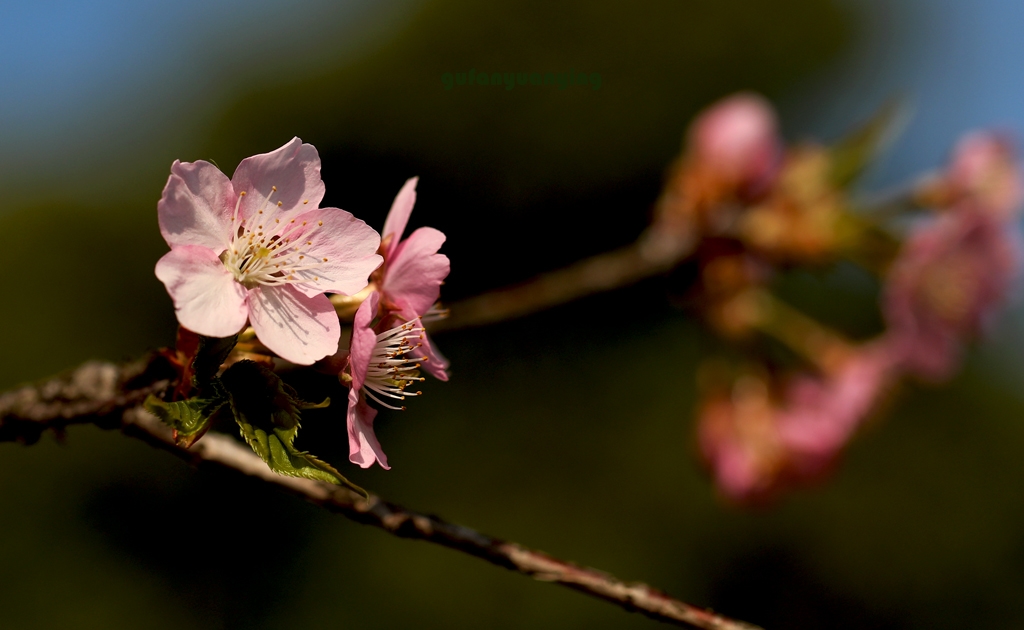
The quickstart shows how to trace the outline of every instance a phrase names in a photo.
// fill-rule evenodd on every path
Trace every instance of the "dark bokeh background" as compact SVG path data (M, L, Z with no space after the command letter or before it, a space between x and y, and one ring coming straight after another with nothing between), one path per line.
M881 187L936 165L958 134L970 126L1024 123L1019 73L1024 47L1012 36L1024 10L996 0L968 7L942 2L863 3L816 0L621 3L457 0L283 4L229 0L145 6L108 0L85 7L71 1L1 9L0 77L7 87L0 97L0 264L4 272L0 332L0 387L35 379L93 357L121 359L173 341L172 304L151 270L166 247L157 231L155 205L173 160L214 159L229 174L241 158L278 147L295 134L317 146L322 156L327 199L379 228L392 198L407 176L422 177L414 223L444 229L453 269L444 297L465 297L630 241L640 232L689 117L709 101L738 89L757 89L777 101L788 136L834 136L897 91L915 98L920 116L868 182ZM394 470L342 470L387 498L629 578L646 580L678 596L772 628L1015 628L1024 623L1024 463L1024 398L1020 309L1012 311L953 383L943 388L905 387L885 418L857 440L835 478L768 511L744 512L719 502L695 458L692 430L696 366L722 345L665 300L665 282L656 280L514 322L438 337L454 368L450 384L429 383L407 413L382 414L377 425ZM0 628L640 628L653 623L571 592L531 581L452 552L387 536L227 475L199 471L120 435L76 427L62 445L49 438L30 448L0 445ZM784 279L788 297L853 328L874 318L873 287L843 268ZM440 75L469 70L600 72L601 89L461 86L445 92ZM309 413L300 442L335 463L345 462L338 409Z

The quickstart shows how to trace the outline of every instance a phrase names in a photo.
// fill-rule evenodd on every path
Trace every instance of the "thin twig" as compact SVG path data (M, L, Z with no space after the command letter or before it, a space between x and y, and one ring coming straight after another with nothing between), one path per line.
M651 227L634 243L612 251L587 258L561 269L542 274L520 284L503 288L450 304L450 317L430 323L430 330L435 331L474 327L520 317L587 296L631 285L643 279L667 272L692 251L694 241L691 235L681 230L671 231Z
M120 428L123 432L195 464L218 466L261 480L360 523L375 526L400 537L423 540L463 552L535 579L557 583L655 619L679 626L712 630L757 630L756 626L730 619L674 599L642 583L624 583L613 576L567 562L515 543L497 539L433 516L417 513L372 495L367 499L345 488L313 480L281 476L271 471L248 447L223 434L208 434L189 450L174 445L169 428L139 406L149 393L160 393L171 386L168 366L162 357L155 355L124 366L92 361L51 380L0 394L0 441L34 442L47 430L61 430L70 424L93 423L106 428Z

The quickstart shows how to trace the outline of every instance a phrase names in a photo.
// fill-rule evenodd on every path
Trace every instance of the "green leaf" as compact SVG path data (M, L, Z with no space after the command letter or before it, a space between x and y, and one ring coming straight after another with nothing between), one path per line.
M258 363L243 360L231 366L223 375L222 382L230 396L231 408L242 436L254 451L278 474L314 479L344 486L367 496L366 492L345 478L333 467L312 455L296 448L294 444L300 424L300 412L304 409L327 407L329 399L317 404L308 403L300 399L294 389L282 381L278 375Z
M224 407L227 398L205 399L192 398L188 400L169 403L165 402L150 394L144 402L144 407L173 429L173 437L177 445L188 448L207 432L213 421L215 416Z
M902 130L909 117L909 108L904 100L894 99L884 104L866 123L842 139L830 149L831 160L830 179L834 185L841 187L848 185L861 175L871 161L889 145Z
M253 450L277 473L288 476L309 478L347 487L367 496L366 491L352 483L331 466L307 452L300 451L293 446L298 427L290 429L274 428L269 432L265 429L247 423L245 416L236 414L236 420L240 426L241 434Z

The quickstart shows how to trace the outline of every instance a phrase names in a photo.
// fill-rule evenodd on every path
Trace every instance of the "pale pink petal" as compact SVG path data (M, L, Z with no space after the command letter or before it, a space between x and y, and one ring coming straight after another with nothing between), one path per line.
M755 184L769 178L777 170L781 144L778 133L778 125L774 110L768 101L759 95L751 93L739 93L721 100L709 107L692 124L690 132L691 149L698 159L737 184Z
M438 300L441 283L448 274L450 269L449 259L437 251L445 241L445 234L433 228L424 227L418 229L407 239L402 242L388 261L382 287L387 302L398 307L407 319L423 315Z
M370 326L377 315L379 300L379 292L373 292L361 303L354 316L352 336L350 344L350 359L352 382L352 390L358 390L363 386L373 351L376 344L376 334Z
M171 250L158 261L155 271L158 279L164 283L174 303L178 322L186 328L202 335L213 337L226 337L236 334L244 325L248 315L246 304L246 291L234 278L219 259L217 254L207 248L193 245L184 245Z
M340 324L336 313L328 298L323 295L308 297L289 285L271 287L259 286L249 291L248 296L250 320L258 339L281 358L300 365L309 365L318 360L337 352L340 335Z
M172 165L170 175L158 205L158 220L161 233L169 246L196 245L205 247L219 254L225 250L230 240L231 220L235 200L230 181L216 166L204 161L185 163L175 161Z
M838 370L826 378L799 377L787 388L785 404L776 417L780 441L789 454L791 472L795 481L810 480L828 470L878 402L885 390L895 377L895 370L901 358L888 342L874 342L861 348L841 365Z
M397 195L386 218L382 235L383 240L390 237L385 254L386 258L390 260L391 256L398 245L404 232L416 200L416 188L418 177L408 179Z
M449 362L437 349L430 340L425 331L422 338L423 345L421 349L424 355L428 358L421 363L421 369L440 381L447 381L449 378L446 370L450 366Z
M369 468L374 462L378 462L386 470L390 469L385 455L374 433L373 424L377 411L366 403L358 388L353 386L349 392L348 402L347 421L350 449L350 461L364 468Z
M742 445L732 445L721 450L719 458L715 463L715 474L718 485L722 492L734 501L740 502L754 498L758 492L766 489L773 479L768 478L757 468L755 459L751 455L743 450Z
M357 293L367 286L369 274L379 267L384 260L376 253L380 243L380 236L368 225L348 212L335 208L325 208L303 213L293 218L299 227L291 237L296 251L290 258L301 267L315 264L314 268L293 272L296 277L308 278L309 282L295 285L308 296L326 292L350 295Z
M323 197L325 188L320 176L321 164L317 151L312 145L302 143L298 137L294 139L275 151L246 158L238 166L231 181L235 194L246 193L239 209L239 216L247 218L262 209L269 214L276 213L290 214L294 211L303 211L317 208Z

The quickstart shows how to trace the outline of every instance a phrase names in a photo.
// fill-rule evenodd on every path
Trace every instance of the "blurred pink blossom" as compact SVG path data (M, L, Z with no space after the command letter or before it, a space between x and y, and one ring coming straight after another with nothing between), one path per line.
M279 149L242 160L230 181L215 165L204 161L189 163L175 161L157 208L161 232L171 250L156 263L156 274L171 295L180 325L202 335L224 338L240 331L248 319L260 341L280 357L305 366L336 351L341 330L338 318L325 292L352 294L366 286L369 274L382 263L376 252L380 238L374 230L342 209L318 207L325 191L320 176L320 160L315 148L294 138Z
M962 137L954 150L951 163L945 177L953 202L966 202L975 207L993 213L1003 219L1009 219L1017 214L1024 199L1024 184L1013 144L1008 137L990 132L975 132Z
M980 332L1006 298L1017 275L1020 259L1020 240L1015 228L991 213L965 206L940 216L912 233L889 271L883 297L883 309L887 325L885 341L899 354L902 370L930 380L944 380L955 371L964 344Z
M741 378L728 396L712 397L701 409L698 428L698 438L702 453L711 466L717 485L725 496L739 503L764 503L774 498L785 489L815 481L828 473L849 441L878 402L885 389L895 378L895 357L885 344L873 343L854 352L832 374L821 377L800 376L788 384L779 401L772 398L765 383L752 377Z
M741 188L761 189L770 181L778 170L782 145L779 135L776 116L770 103L761 96L751 93L738 93L713 104L697 117L690 129L690 151L697 162L720 177Z
M751 503L767 500L778 491L785 463L785 456L779 436L775 409L770 399L766 384L758 378L748 376L738 380L729 393L720 392L704 401L698 414L697 438L702 454L709 465L719 490L728 498L739 503Z
M441 284L450 271L449 258L437 252L445 240L445 234L431 227L420 227L403 240L403 234L415 203L418 177L407 180L397 195L385 221L381 247L384 263L374 275L384 308L392 312L401 321L409 321L429 315L439 297ZM448 380L447 372L448 362L433 346L424 333L423 339L424 371L443 381Z
M799 480L814 478L827 470L875 406L884 390L896 379L897 357L888 345L875 342L861 347L844 361L832 374L825 378L799 377L787 387L785 403L778 416L779 439L788 455L790 473Z

